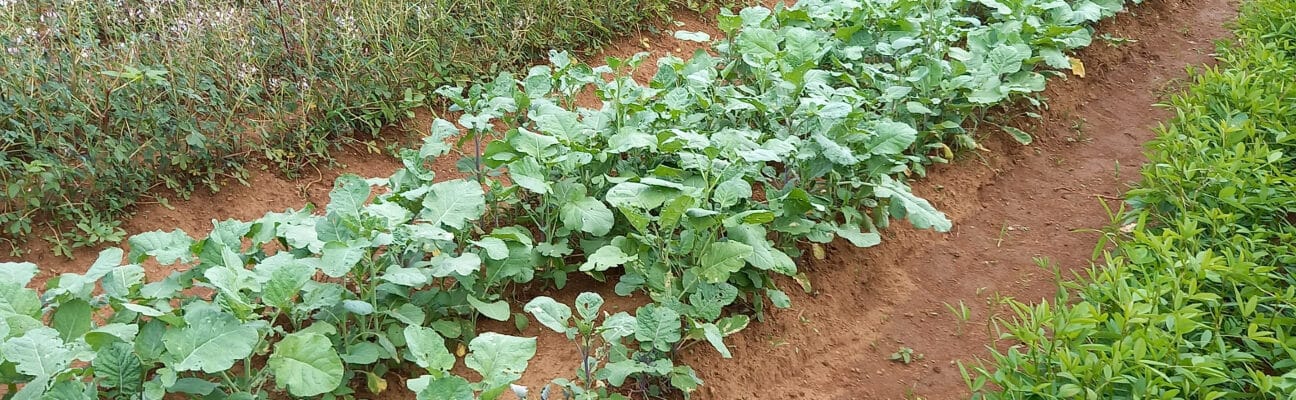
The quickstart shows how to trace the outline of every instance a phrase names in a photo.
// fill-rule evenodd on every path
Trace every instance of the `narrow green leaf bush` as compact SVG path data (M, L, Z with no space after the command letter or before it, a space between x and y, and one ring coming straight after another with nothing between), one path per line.
M326 162L335 142L361 134L374 133L425 103L425 92L438 86L514 70L543 57L550 48L589 49L645 26L645 21L666 18L673 0L434 0L321 0L213 1L175 0L113 1L37 0L4 2L0 9L0 220L0 239L12 253L35 232L45 236L57 253L69 255L72 248L122 240L124 233L118 220L139 199L162 191L184 197L203 187L217 190L223 182L246 179L249 162L265 162L291 176L309 163ZM712 5L710 1L691 1L694 8Z
M1123 399L1156 398L1222 399L1291 399L1296 393L1296 101L1296 3L1283 0L1246 1L1235 29L1237 43L1222 46L1219 65L1192 71L1192 85L1167 103L1176 116L1159 130L1159 137L1149 145L1149 162L1143 169L1143 182L1127 194L1133 209L1124 215L1127 229L1110 232L1116 248L1081 281L1065 284L1054 305L1013 303L1016 318L1003 321L1004 338L1021 342L965 375L979 399Z

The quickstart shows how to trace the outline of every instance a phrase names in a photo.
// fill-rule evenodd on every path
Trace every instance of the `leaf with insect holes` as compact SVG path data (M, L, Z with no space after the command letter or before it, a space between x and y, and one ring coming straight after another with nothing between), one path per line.
M469 349L471 353L464 358L465 366L481 374L482 380L478 385L479 390L489 390L504 387L514 382L522 376L522 371L526 370L529 360L536 354L536 339L509 336L487 331L473 339L469 344Z
M618 247L611 245L605 245L597 250L587 258L586 262L581 265L579 269L586 272L593 271L605 271L614 266L619 266L638 259L636 255L627 255Z
M727 280L731 274L737 272L746 264L746 260L753 252L753 246L734 241L714 242L702 255L699 260L699 265L695 267L700 278L707 282L722 282Z
M554 331L560 333L566 333L568 329L568 323L572 315L571 309L567 305L560 303L549 297L545 296L541 296L532 300L525 305L523 310L533 315L537 321Z
M666 307L649 304L638 309L636 313L635 340L645 344L650 344L659 351L669 351L681 338L681 316L675 311Z
M447 371L454 366L456 359L446 347L444 338L433 329L419 326L408 326L404 329L403 336L409 348L412 359L419 366L430 371Z
M592 320L598 316L598 311L604 303L604 299L599 294L591 292L583 292L576 298L575 307L580 317L585 320Z

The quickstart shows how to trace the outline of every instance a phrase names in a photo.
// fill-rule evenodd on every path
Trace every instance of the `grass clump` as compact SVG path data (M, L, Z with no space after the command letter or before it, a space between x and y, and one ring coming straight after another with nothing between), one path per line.
M1124 215L1127 229L1112 231L1116 247L1084 282L1066 284L1054 306L1015 304L1016 318L1003 322L1007 337L1022 344L995 354L989 366L964 374L978 399L1075 398L1103 399L1122 398L1264 399L1290 398L1296 391L1296 127L1296 28L1296 3L1284 0L1257 0L1246 3L1235 29L1239 41L1220 50L1220 66L1194 71L1192 85L1167 103L1176 114L1149 146L1150 163L1143 169L1143 183L1128 193L1132 210Z

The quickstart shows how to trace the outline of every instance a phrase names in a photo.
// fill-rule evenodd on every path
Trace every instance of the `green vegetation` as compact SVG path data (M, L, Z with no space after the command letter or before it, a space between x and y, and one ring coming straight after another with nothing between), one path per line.
M1219 54L1220 66L1193 71L1193 84L1166 104L1177 116L1160 130L1158 139L1150 144L1150 162L1143 170L1143 183L1128 193L1131 210L1120 217L1125 229L1112 229L1098 247L1111 243L1116 247L1081 282L1065 284L1053 305L1013 303L1017 318L1001 321L1006 339L1022 342L967 376L979 399L1117 398L1292 399L1296 390L1296 101L1296 3L1284 0L1246 1L1236 27L1237 43L1225 45Z
M33 232L49 241L57 253L68 254L73 247L120 241L124 234L117 221L140 198L171 192L183 198L203 186L217 191L224 182L244 179L252 161L264 162L292 176L309 163L327 162L329 150L359 134L374 133L426 103L424 93L439 86L517 69L542 58L550 48L586 49L645 25L645 19L665 18L673 0L438 0L434 1L378 0L285 1L181 0L109 1L43 0L0 2L0 150L0 239L13 253ZM711 2L689 1L696 8Z
M1069 2L927 0L863 3L835 0L805 0L792 7L752 8L717 18L727 39L686 58L662 57L650 82L636 82L628 72L646 60L642 55L593 68L559 51L521 77L506 73L470 88L446 87L436 90L461 116L454 122L438 118L420 147L400 152L405 167L386 178L339 177L324 208L269 214L255 221L216 221L212 234L196 239L181 231L144 233L128 239L130 251L105 249L85 274L63 274L47 282L43 291L27 288L37 267L29 263L6 264L0 283L0 379L18 399L47 395L156 399L170 392L206 398L267 398L274 394L351 398L384 391L388 376L418 376L403 382L422 399L492 399L511 389L536 351L536 340L479 331L478 319L523 319L510 303L520 283L563 289L572 273L615 284L614 293L652 300L633 313L600 313L602 297L584 293L572 308L541 296L521 308L542 325L572 338L583 357L573 376L542 388L542 397L587 399L689 395L702 383L689 366L675 363L679 350L697 343L730 355L723 338L742 329L767 307L791 306L774 277L787 275L811 289L794 261L806 249L821 256L824 244L840 237L858 246L876 246L890 220L903 218L921 229L949 230L950 220L908 189L907 180L952 157L951 145L975 148L974 113L1043 89L1046 67L1070 68L1065 52L1091 43L1090 23L1122 10L1123 1ZM460 163L477 178L438 181L427 164L450 153L453 137L481 148ZM161 280L146 281L143 264L180 267ZM590 91L603 101L598 108L576 107L575 96ZM476 374L457 376L459 359Z

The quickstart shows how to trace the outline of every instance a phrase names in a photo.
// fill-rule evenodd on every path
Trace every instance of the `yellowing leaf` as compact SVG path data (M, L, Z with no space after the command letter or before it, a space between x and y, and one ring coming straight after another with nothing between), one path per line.
M1073 74L1081 78L1085 78L1085 67L1082 61L1076 58L1068 57L1071 67Z
M813 243L812 248L813 255L817 260L822 260L826 258L826 252L824 248L818 243Z

